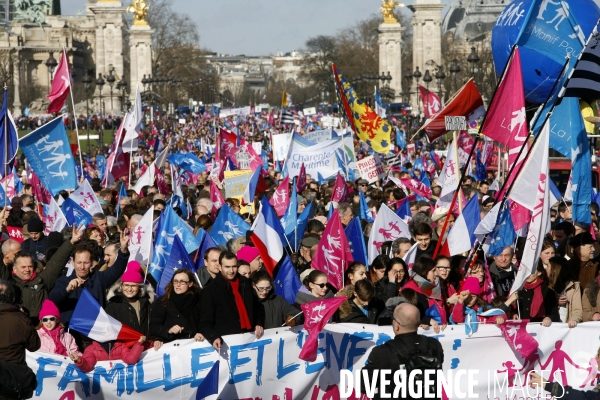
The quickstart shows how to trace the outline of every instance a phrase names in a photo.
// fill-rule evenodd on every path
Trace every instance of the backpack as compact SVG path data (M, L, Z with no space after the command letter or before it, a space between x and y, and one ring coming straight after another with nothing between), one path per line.
M36 376L30 368L26 365L14 364L15 363L0 362L0 396L10 399L27 399L32 398L37 385L37 381Z
M392 365L397 365L397 368L393 368L393 372L402 369L406 370L406 374L407 378L413 370L423 371L428 370L442 370L442 364L435 352L435 348L428 345L430 339L425 336L419 335L420 342L417 347L410 347L393 340L384 343L391 351L388 353L392 359ZM419 379L414 380L424 382L424 375L420 375ZM432 393L436 393L435 389Z

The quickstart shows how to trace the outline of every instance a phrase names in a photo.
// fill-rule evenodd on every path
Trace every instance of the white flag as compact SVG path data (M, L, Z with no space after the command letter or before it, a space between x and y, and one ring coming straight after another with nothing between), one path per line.
M130 254L129 261L137 261L143 265L148 265L152 257L152 251L153 243L152 239L153 229L153 220L154 208L152 205L135 227L130 233L130 241L129 248Z
M153 162L142 175L138 180L133 188L138 194L139 194L144 186L153 186L155 178L155 163Z
M446 161L443 166L438 179L438 184L442 187L441 193L436 204L437 207L442 207L449 208L452 202L453 196L457 189L459 177L459 167L456 161L455 143L453 141L448 148Z
M88 212L92 216L97 213L103 213L102 207L97 198L88 180L84 180L83 184L72 193L69 197L73 201Z
M379 255L382 244L387 241L392 241L402 237L410 238L411 236L408 225L395 213L386 205L382 204L374 222L369 237L369 242L367 248L369 265Z
M547 121L535 145L543 149L541 163L541 168L537 174L539 178L535 185L537 192L535 198L535 202L523 254L517 275L510 291L511 294L521 289L527 277L535 272L542 248L542 241L550 229L550 208L552 204L550 203L549 172L549 125ZM533 173L533 170L526 173Z
M53 196L52 197L44 220L45 226L45 234L47 235L51 232L61 232L67 224L67 221L60 207L57 203Z
M124 152L132 152L137 150L139 133L143 119L142 105L139 85L137 85L135 103L132 112L127 114L123 123L125 131L126 131L122 146Z

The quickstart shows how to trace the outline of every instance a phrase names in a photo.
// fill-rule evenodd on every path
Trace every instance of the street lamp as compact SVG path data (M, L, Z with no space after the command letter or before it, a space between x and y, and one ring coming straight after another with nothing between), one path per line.
M113 108L113 86L116 80L116 78L113 74L114 68L112 68L109 70L109 74L110 75L106 76L106 80L108 83L110 87L110 91L111 107L110 109L112 114Z
M468 57L467 60L468 62L471 66L471 72L474 79L476 71L477 66L476 66L480 59L476 51L476 50L475 46L471 47L471 52Z
M53 53L51 52L48 58L45 62L45 64L48 68L49 74L50 75L49 79L49 83L48 87L50 88L51 86L53 73L58 64L57 60L53 57Z
M456 80L457 76L461 71L460 64L459 66L458 61L455 57L450 65L449 72L451 73L455 91L456 89Z
M91 75L90 77L89 70L86 69L84 77L83 76L82 81L84 84L86 95L86 118L87 136L88 152L90 151L89 124L89 92L93 79Z
M100 111L102 115L100 119L100 129L98 133L99 133L99 148L103 142L103 132L104 114L105 114L104 110L102 94L102 89L105 83L105 81L103 78L101 73L98 73L98 77L95 82L97 87L99 88Z
M144 91L148 90L147 89L148 79L147 80L145 73L142 80L141 81L142 85L143 83Z
M120 90L122 94L121 97L121 111L124 112L125 92L127 85L127 83L123 77L117 84L117 89L119 92Z
M427 90L428 90L429 86L430 83L432 82L433 78L431 75L429 70L427 69L423 77L423 81L425 82Z
M438 94L440 98L441 100L442 98L442 85L443 81L446 77L446 75L443 71L442 67L439 67L438 71L435 76L436 80L437 78L438 88Z
M417 92L416 90L417 97L418 113L418 117L420 121L420 102L418 98L418 85L419 81L422 76L422 74L419 70L419 68L417 65L415 72L413 73L413 77L415 80L417 84Z

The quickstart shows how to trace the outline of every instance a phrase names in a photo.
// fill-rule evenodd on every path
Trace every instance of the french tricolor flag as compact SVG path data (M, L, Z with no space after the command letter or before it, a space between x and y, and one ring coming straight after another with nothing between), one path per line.
M442 254L453 256L470 250L476 242L475 230L481 221L479 201L478 196L474 196L467 204L457 219L449 233L446 241L442 250Z
M243 204L249 204L254 202L255 193L265 191L269 188L268 187L265 182L261 175L262 171L262 166L259 166L252 174L250 180L247 187L243 194L242 200Z
M280 222L268 201L265 195L260 202L260 209L251 229L252 230L251 239L253 243L258 250L265 266L270 275L273 276L273 272L278 263L281 261L285 253L284 251L285 247L281 238L284 234Z
M127 342L139 341L142 334L123 324L107 314L97 301L85 287L76 306L68 328L78 331L91 339L100 342L106 342L116 340Z

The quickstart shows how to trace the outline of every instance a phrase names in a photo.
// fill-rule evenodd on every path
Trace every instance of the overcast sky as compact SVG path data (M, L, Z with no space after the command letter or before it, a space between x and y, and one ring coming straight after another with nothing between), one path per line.
M300 1L278 0L260 0L256 1L240 0L172 0L174 10L181 13L188 13L197 23L202 46L222 54L267 55L301 49L308 38L320 35L333 35L340 29L351 26L355 22L365 18L379 10L381 0L304 0ZM85 0L61 0L63 15L74 15L85 10ZM121 0L124 5L130 4L130 0ZM405 0L404 4L412 4L413 0ZM451 0L442 0L446 5Z

